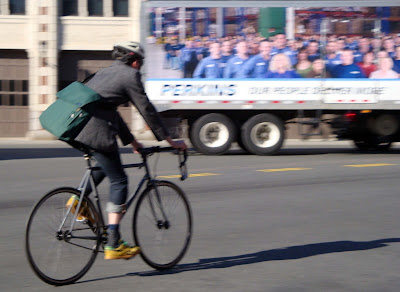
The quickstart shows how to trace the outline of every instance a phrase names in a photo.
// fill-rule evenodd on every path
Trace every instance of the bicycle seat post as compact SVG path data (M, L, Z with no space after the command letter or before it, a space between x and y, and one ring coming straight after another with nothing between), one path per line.
M90 153L86 152L83 156L87 163L87 169L91 169L92 167L91 163L91 159L92 155Z

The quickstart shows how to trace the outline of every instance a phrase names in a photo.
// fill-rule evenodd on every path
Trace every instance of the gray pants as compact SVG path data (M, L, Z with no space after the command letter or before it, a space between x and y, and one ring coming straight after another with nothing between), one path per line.
M94 152L93 155L97 161L96 167L97 166L101 167L101 170L93 172L93 176L96 186L107 176L110 182L110 190L109 201L107 204L106 211L110 213L122 213L125 209L125 203L127 198L128 186L128 179L125 173L121 162L120 155L119 151L114 151L112 152ZM92 191L90 186L85 194L88 194Z

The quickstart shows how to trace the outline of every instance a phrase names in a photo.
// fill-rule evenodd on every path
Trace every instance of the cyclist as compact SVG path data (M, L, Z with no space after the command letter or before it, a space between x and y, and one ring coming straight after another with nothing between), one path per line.
M146 95L141 79L140 71L145 55L143 48L139 42L122 42L114 45L112 56L115 60L110 67L100 70L85 84L101 95L102 99L98 104L94 115L75 139L75 141L94 150L93 155L102 169L93 173L95 184L99 184L107 175L110 182L110 194L106 209L108 213L108 236L105 248L105 259L128 259L140 253L140 247L132 247L122 240L119 231L119 225L125 210L125 204L128 188L128 180L122 166L116 136L118 135L124 145L131 144L135 152L144 147L136 140L117 111L118 106L130 101L135 106L159 141L166 140L174 148L183 150L187 148L183 140L174 141L163 124L158 113ZM80 214L90 219L84 207ZM67 206L71 205L74 200L72 197L68 202ZM75 211L75 207L70 210Z

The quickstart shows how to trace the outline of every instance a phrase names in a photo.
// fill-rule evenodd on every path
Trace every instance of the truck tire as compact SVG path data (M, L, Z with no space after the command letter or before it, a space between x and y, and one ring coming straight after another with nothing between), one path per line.
M236 138L236 129L232 121L226 116L222 114L206 114L195 121L190 128L190 139L195 149L199 152L209 155L219 155L224 153L230 148L232 143Z
M254 116L244 123L241 129L241 133L242 143L247 150L251 153L258 155L272 155L279 151L283 143L285 130L283 122L277 117L273 115L269 114L260 114L255 116Z
M367 127L372 133L377 135L380 136L386 136L393 135L398 131L399 127L399 122L395 115L389 114L381 114L376 117L370 118L367 123Z

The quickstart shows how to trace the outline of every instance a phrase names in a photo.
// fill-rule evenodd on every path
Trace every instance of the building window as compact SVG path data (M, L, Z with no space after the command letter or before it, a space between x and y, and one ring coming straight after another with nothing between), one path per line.
M128 16L128 0L113 0L113 8L114 16Z
M25 0L9 0L9 4L10 14L25 14Z
M48 13L48 8L46 7L39 7L39 15L47 15Z
M101 0L88 0L88 12L89 16L102 16L103 14L103 1Z
M14 94L10 94L9 97L9 104L10 106L14 106L15 104L15 95Z
M24 106L28 105L28 95L29 97L28 89L29 83L28 85L28 80L0 80L0 105L7 106Z
M22 106L28 106L28 94L24 94L23 96L22 94Z
M39 29L40 32L47 32L48 26L47 28L47 24L40 24Z
M22 80L22 91L27 92L28 92L28 80Z
M74 16L78 15L78 0L63 0L62 3L62 16Z

